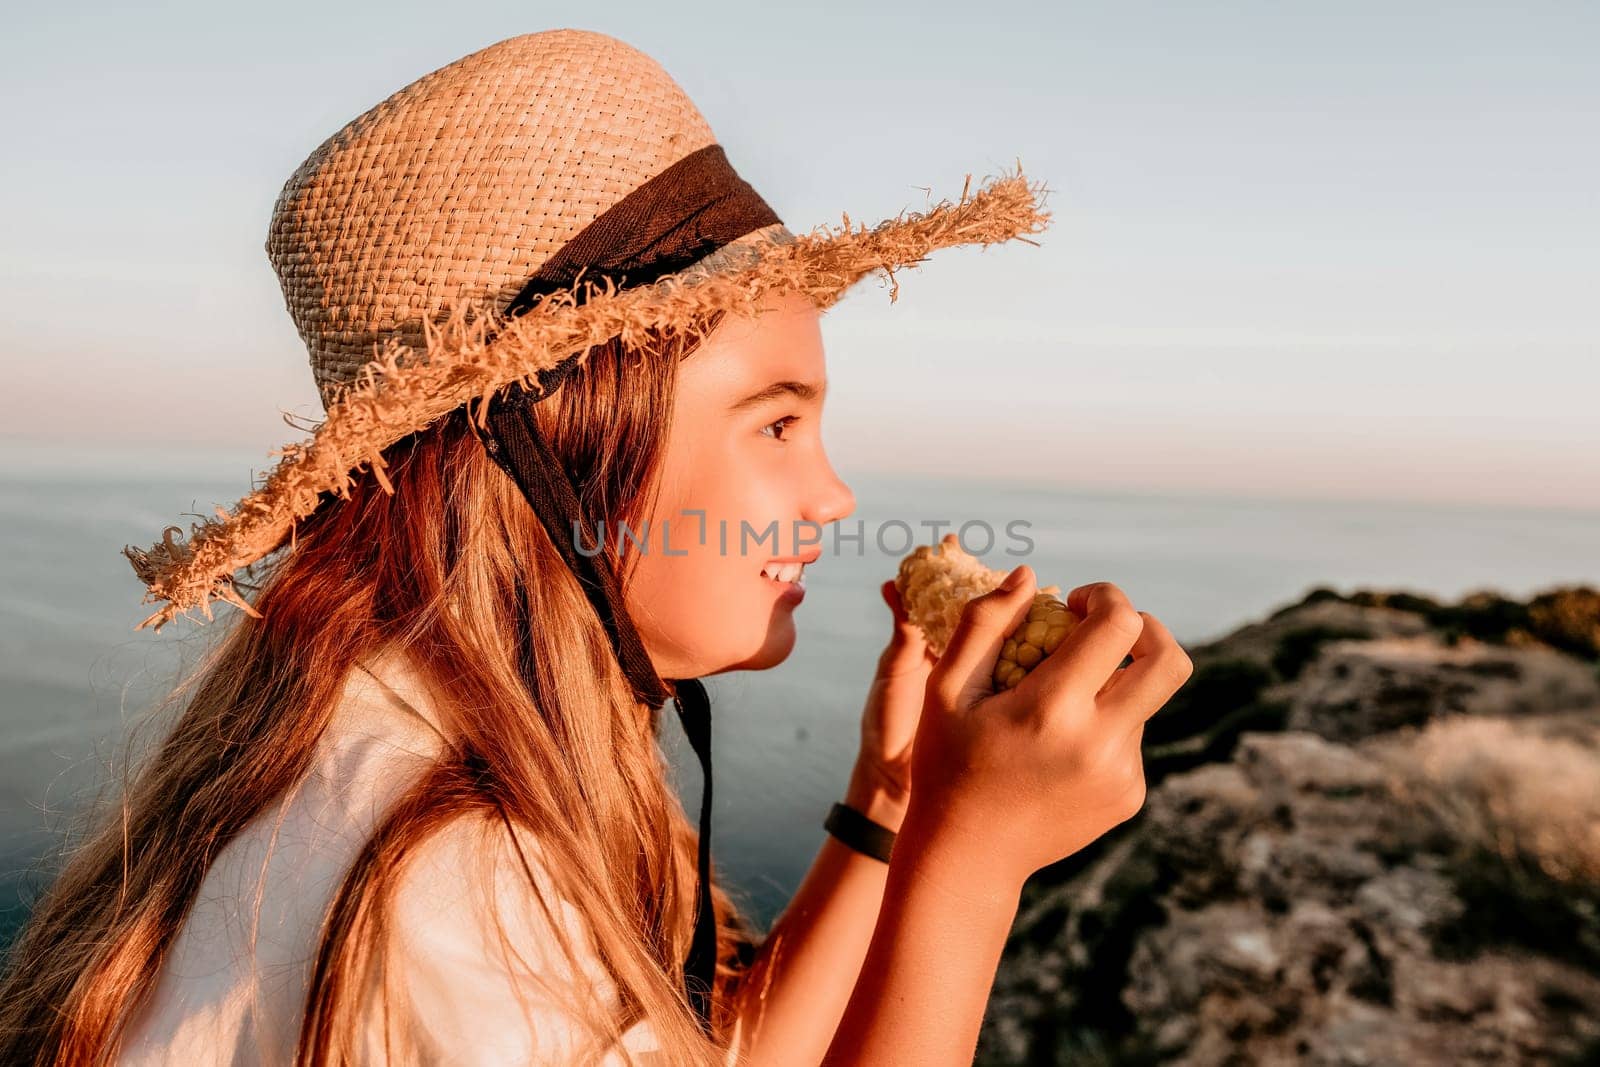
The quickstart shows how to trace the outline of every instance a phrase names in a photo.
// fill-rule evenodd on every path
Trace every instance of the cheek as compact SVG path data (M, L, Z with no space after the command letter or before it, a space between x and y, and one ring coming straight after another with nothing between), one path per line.
M773 599L759 573L760 563L736 555L737 538L730 529L729 554L720 554L715 523L709 524L706 546L697 544L698 524L692 516L680 527L675 521L671 526L671 547L685 555L664 555L659 536L653 537L649 553L640 559L628 595L630 611L653 654L663 653L682 669L697 672L722 667L744 658L765 643Z
M758 656L773 641L773 627L788 613L775 610L776 593L759 572L765 560L776 554L770 537L758 544L753 534L741 542L740 523L747 520L754 531L762 531L775 515L771 502L752 499L758 479L738 476L699 481L670 500L664 494L649 527L648 551L639 558L628 593L630 611L653 654L670 656L680 670L700 671L725 667ZM718 470L733 473L727 464Z
M777 519L781 531L793 509L786 500L788 487L784 480L738 447L704 448L695 453L695 464L674 481L676 492L662 494L654 524L669 523L672 549L688 553L684 556L665 556L657 561L683 573L672 581L703 581L721 587L741 578L759 577L760 565L773 556L782 554L770 535L760 541L760 534Z

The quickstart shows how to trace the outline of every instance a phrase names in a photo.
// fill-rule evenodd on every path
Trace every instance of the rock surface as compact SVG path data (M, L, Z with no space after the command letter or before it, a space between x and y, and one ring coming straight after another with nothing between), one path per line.
M1516 716L1600 707L1600 682L1593 665L1544 647L1509 648L1475 644L1446 647L1430 634L1407 639L1394 638L1374 641L1342 640L1326 645L1318 659L1292 684L1288 726L1340 740L1355 740L1451 714Z
M1191 652L1196 675L1145 733L1151 790L1142 813L1089 848L1031 879L994 987L976 1058L979 1064L1495 1064L1600 1062L1600 885L1559 869L1553 877L1512 839L1537 829L1501 822L1489 833L1433 803L1412 754L1422 726L1446 730L1462 718L1506 720L1505 732L1429 733L1432 746L1496 737L1482 764L1500 774L1538 775L1544 753L1559 752L1574 790L1580 848L1588 814L1600 812L1600 676L1592 659L1521 638L1499 645L1440 631L1427 614L1322 595ZM1473 801L1494 810L1496 789ZM1180 722L1155 730L1168 711Z

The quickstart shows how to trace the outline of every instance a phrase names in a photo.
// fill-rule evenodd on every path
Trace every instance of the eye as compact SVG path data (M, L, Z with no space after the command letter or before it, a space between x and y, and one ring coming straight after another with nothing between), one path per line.
M782 436L782 430L786 428L791 423L798 420L799 416L790 415L779 419L774 422L762 427L761 432L765 435L771 436L778 440L785 440ZM768 430L773 430L775 427L779 429L777 433L768 434Z

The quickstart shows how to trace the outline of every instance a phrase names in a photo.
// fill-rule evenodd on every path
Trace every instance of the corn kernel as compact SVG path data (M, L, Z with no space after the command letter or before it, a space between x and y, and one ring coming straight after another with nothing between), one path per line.
M921 628L934 655L942 655L968 601L999 586L1006 572L991 570L961 548L955 535L947 535L938 546L919 546L901 560L895 583L909 617ZM1055 651L1079 622L1060 599L1058 586L1045 586L1038 590L1023 622L1004 640L991 678L997 690L1014 688L1045 656Z
M994 671L993 680L997 689L1011 689L1048 654L1058 648L1077 621L1059 600L1049 592L1036 593L1034 604L1029 607L1029 616L1004 643Z

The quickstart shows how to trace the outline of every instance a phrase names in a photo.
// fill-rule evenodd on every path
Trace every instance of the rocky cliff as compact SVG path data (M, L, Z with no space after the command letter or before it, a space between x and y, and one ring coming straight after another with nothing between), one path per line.
M1142 813L1082 852L1032 878L996 981L978 1050L978 1064L1490 1064L1600 1063L1600 593L1582 588L1551 591L1524 603L1482 593L1451 605L1408 594L1316 592L1265 619L1191 651L1197 669L1185 688L1146 725L1145 740L1150 791Z

